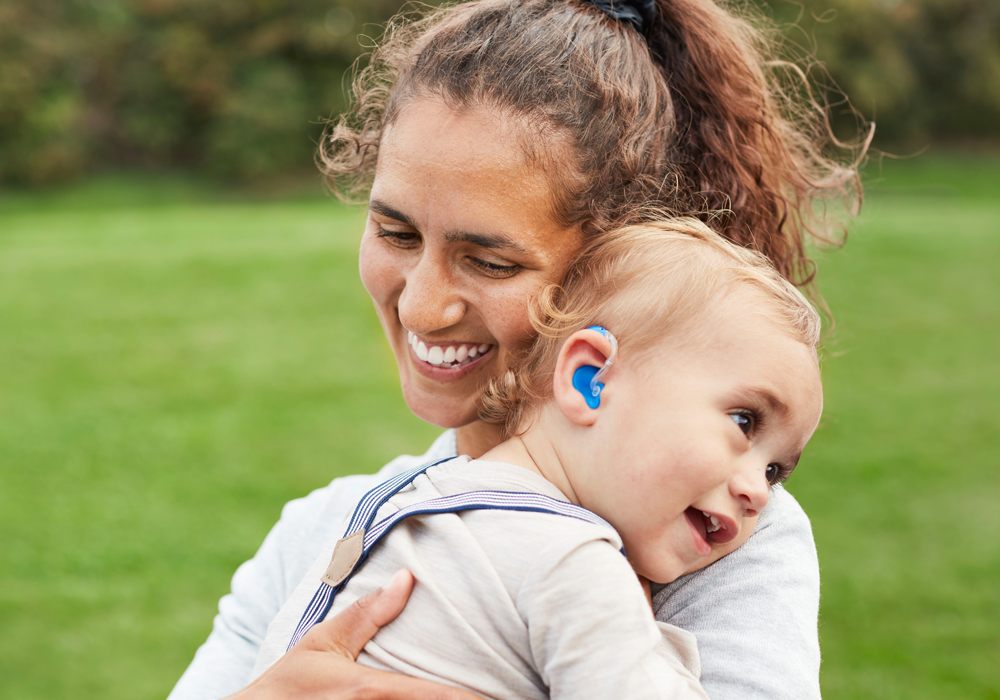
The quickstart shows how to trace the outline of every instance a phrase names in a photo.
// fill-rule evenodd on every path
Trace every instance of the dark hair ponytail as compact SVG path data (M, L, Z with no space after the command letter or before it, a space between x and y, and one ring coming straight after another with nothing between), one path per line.
M853 162L844 166L823 156L824 146L834 140L825 116L806 91L805 104L795 105L768 71L790 70L808 88L805 76L792 64L769 57L773 44L766 33L711 2L699 0L658 0L659 18L646 34L652 55L661 66L671 89L677 133L674 161L683 178L692 183L688 211L715 212L714 227L736 243L765 253L785 276L798 284L810 283L815 275L805 250L806 233L825 243L834 243L827 225L814 221L813 200L833 195L847 198L852 211L860 204L860 187L855 165L867 149L867 142L857 145Z
M473 0L439 9L416 21L393 23L355 84L356 111L341 118L324 140L319 159L338 193L361 190L370 178L383 126L398 118L410 101L431 96L459 108L484 104L538 127L530 150L547 158L564 157L554 182L556 216L567 225L579 225L587 237L666 215L698 216L734 242L766 254L782 274L799 285L810 282L814 274L804 246L808 236L830 243L833 227L815 201L842 197L853 211L859 202L858 178L854 166L867 144L859 145L847 166L823 154L832 139L823 111L807 94L804 104L789 97L774 71L797 69L771 60L769 39L759 28L708 0L657 0L658 17L641 33L581 0ZM568 157L551 149L553 131L573 146Z

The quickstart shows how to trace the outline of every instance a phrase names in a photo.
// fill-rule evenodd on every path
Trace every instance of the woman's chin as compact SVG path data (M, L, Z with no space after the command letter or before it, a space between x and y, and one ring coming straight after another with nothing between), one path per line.
M403 397L410 411L417 417L426 422L441 428L460 428L479 420L475 397L449 397L436 393L426 392L404 384L403 389Z

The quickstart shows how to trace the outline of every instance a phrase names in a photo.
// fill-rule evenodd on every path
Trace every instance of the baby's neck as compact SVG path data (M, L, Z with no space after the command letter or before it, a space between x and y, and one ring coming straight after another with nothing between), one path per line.
M522 467L546 479L558 488L572 502L580 506L579 501L567 476L559 444L558 435L554 426L545 424L549 422L544 412L532 422L527 431L502 443L482 456L482 460L502 462Z

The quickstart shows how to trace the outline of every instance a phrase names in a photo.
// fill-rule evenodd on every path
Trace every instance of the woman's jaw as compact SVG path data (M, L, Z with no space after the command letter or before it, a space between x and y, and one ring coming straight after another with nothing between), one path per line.
M497 372L498 346L494 343L474 342L467 339L463 342L428 341L403 328L403 338L410 340L396 353L404 396L408 406L417 417L440 427L456 429L459 453L478 458L500 443L500 427L480 420L478 400L480 389ZM473 346L477 350L474 357L468 356ZM460 359L460 349L465 347L465 356ZM436 364L429 360L437 360L439 352L442 360Z

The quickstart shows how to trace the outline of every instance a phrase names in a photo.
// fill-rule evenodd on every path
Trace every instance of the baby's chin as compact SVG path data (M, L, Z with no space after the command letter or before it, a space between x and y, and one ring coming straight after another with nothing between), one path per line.
M665 585L671 583L686 574L707 566L709 562L699 565L684 561L677 557L670 555L665 557L661 555L656 562L649 566L643 566L642 563L630 562L637 575L645 578L655 585Z

